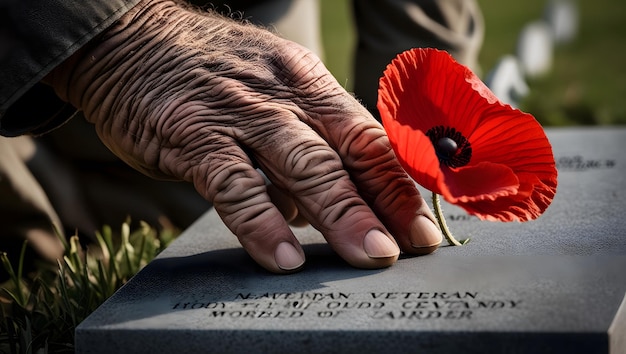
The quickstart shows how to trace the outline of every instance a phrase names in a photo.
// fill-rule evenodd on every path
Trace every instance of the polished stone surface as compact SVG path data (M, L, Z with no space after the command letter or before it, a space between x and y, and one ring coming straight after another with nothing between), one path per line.
M539 220L523 223L495 223L476 220L454 206L444 205L450 227L460 238L471 237L470 243L461 247L442 247L434 254L422 257L403 257L392 267L382 270L357 270L347 265L330 250L316 231L310 228L293 229L305 245L307 264L301 273L281 276L267 273L252 262L214 212L208 212L157 258L80 325L76 332L77 353L152 353L191 352L240 353L389 353L393 352L462 353L626 353L626 221L623 216L626 203L626 128L603 128L547 129L559 168L559 188L553 204Z

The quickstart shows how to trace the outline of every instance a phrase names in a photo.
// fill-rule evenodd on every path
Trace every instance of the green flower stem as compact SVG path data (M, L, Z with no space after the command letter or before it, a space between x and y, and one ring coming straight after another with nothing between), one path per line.
M432 191L432 202L435 214L437 220L444 237L445 237L449 244L450 245L461 246L467 243L469 239L459 241L454 237L449 229L445 220L441 206L440 199L438 194Z

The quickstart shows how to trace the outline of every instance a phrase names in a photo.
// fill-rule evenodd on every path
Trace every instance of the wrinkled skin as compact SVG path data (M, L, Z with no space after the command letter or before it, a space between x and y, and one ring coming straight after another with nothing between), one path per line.
M193 183L198 192L212 203L224 222L256 262L270 271L282 273L299 269L304 261L304 254L287 221L303 218L320 231L335 251L353 266L367 268L387 267L395 262L401 249L408 253L425 254L435 250L442 239L430 211L411 181L396 161L383 129L355 99L340 86L314 54L300 46L250 25L243 25L216 15L197 12L174 2L146 0L134 8L100 38L81 50L53 71L46 79L61 97L84 111L87 120L94 124L101 139L113 152L133 167L152 177L187 181ZM273 185L269 190L256 167L263 171Z

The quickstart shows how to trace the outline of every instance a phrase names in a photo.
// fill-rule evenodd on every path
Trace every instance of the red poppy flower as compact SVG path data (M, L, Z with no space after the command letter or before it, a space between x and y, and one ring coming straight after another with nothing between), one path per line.
M417 183L482 219L506 221L524 221L535 219L545 211L555 195L557 184L557 173L551 146L542 128L532 115L520 111L500 102L476 75L445 52L433 49L413 49L399 55L386 69L380 83L377 107L394 150L402 166Z

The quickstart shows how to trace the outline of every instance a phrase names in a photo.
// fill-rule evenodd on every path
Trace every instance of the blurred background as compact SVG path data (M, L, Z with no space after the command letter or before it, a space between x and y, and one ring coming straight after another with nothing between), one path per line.
M531 92L521 100L519 108L532 114L545 126L626 124L626 36L626 1L616 0L579 0L578 5L578 32L573 41L554 47L552 68L546 75L526 81ZM542 18L547 0L504 1L494 0L478 0L485 20L485 37L479 58L484 77L504 55L515 54L519 35L526 24ZM354 32L349 0L321 0L321 16L325 61L329 69L343 86L351 90L352 74L351 63L353 54Z

